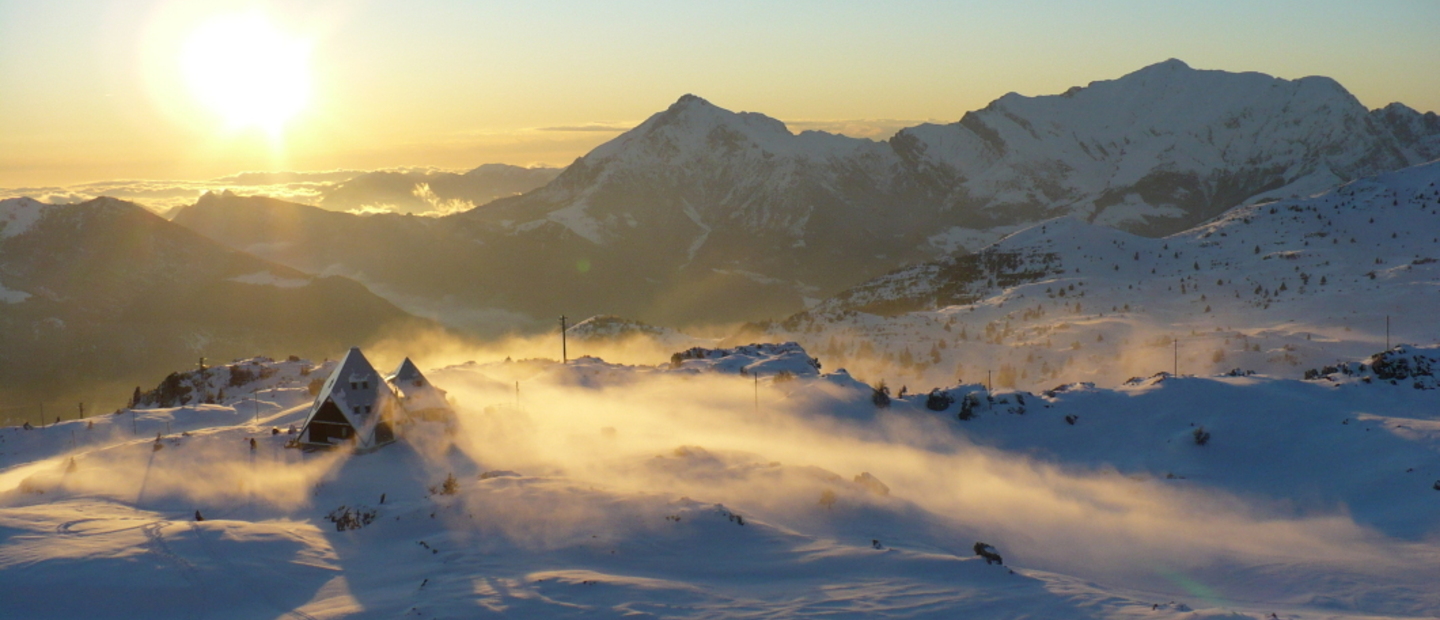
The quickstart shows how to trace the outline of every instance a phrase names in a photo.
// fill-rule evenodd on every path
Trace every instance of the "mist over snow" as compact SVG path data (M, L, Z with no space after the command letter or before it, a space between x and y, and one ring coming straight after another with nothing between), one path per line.
M797 340L818 355L873 381L907 382L914 388L943 385L959 380L1036 389L1082 380L1108 386L1161 371L1206 375L1238 369L1296 379L1307 368L1358 358L1386 346L1388 318L1389 342L1440 343L1440 327L1429 314L1440 295L1440 164L1431 163L1349 183L1308 197L1241 206L1204 225L1158 239L1142 237L1066 216L1023 229L980 251L898 270L843 292L807 311L780 321L757 323L737 337Z
M568 364L537 358L464 363L426 370L428 379L447 391L459 417L455 426L417 421L395 443L365 454L284 448L334 362L250 360L173 375L126 411L34 429L0 429L0 592L9 611L28 618L171 616L415 617L657 615L694 617L823 616L974 617L1426 617L1440 607L1436 518L1440 513L1440 421L1435 413L1436 390L1411 387L1440 365L1440 349L1414 347L1317 372L1307 381L1257 375L1214 378L1160 376L1111 389L1080 385L1038 394L960 385L939 392L878 397L875 389L791 344L691 349L640 366L581 357ZM1005 564L989 565L971 549L979 541L997 549ZM58 596L59 589L78 582L96 597ZM375 354L378 368L393 366L393 354Z

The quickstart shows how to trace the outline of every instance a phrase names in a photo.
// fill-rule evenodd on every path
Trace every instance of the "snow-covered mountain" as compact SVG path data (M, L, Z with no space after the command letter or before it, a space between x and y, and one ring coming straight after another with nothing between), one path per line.
M259 350L280 350L287 354L326 355L379 336L387 327L434 325L409 315L350 280L338 277L316 277L228 248L131 203L103 198L72 205L49 205L22 198L0 201L0 390L9 405L3 417L40 421L34 406L43 401L70 417L77 399L87 400L93 413L98 406L121 404L124 392L113 385L134 385L164 371L195 363L201 356L225 360ZM98 390L110 389L112 398L95 402Z
M758 113L730 112L692 94L582 157L544 187L443 219L436 228L394 224L394 219L341 224L304 234L286 226L253 226L260 214L233 200L205 200L175 218L198 231L304 270L324 270L360 277L409 309L444 303L542 316L616 314L669 325L755 319L791 312L896 267L980 247L1032 223L1067 215L1153 237L1183 230L1241 204L1313 193L1347 181L1440 158L1440 118L1396 104L1370 112L1332 79L1317 77L1287 80L1259 74L1196 70L1175 59L1050 97L1008 95L950 125L921 125L881 142L810 131L794 134L781 122ZM432 256L380 254L386 247L433 247ZM323 242L336 226L358 235L356 243ZM460 271L430 272L436 262L465 266ZM264 234L235 235L236 230L264 230Z
M1347 181L1440 158L1440 118L1396 104L1370 112L1337 82L1320 76L1288 81L1262 74L1196 70L1173 58L1114 80L1094 82L1059 95L1032 97L1010 94L950 125L925 125L904 130L890 142L914 171L956 181L941 207L967 213L975 222L1018 223L1068 213L1147 235L1177 232L1245 202L1310 194Z
M884 143L810 131L793 135L780 121L755 113L732 113L691 95L580 159L550 185L516 200L466 214L471 218L534 217L559 224L598 245L614 243L654 245L655 232L664 232L670 256L683 249L687 264L713 252L713 260L739 260L725 248L749 244L768 250L743 268L783 279L799 279L827 289L836 277L815 263L890 263L924 249L951 249L951 243L983 231L1068 214L1146 234L1178 232L1246 201L1313 193L1349 180L1440 158L1440 118L1396 104L1371 112L1333 80L1319 77L1285 80L1261 74L1195 70L1172 59L1113 80L1097 82L1049 97L1006 96L952 124L911 127Z
M1438 391L1358 379L1158 376L1110 389L1079 384L1033 393L960 385L876 403L873 389L840 371L819 375L794 345L749 345L646 366L623 366L598 360L471 363L426 372L455 399L459 425L451 432L417 422L396 443L367 454L286 450L287 428L303 421L314 397L306 387L335 366L253 359L163 382L192 387L180 406L154 406L27 430L0 428L0 597L8 614L23 618L244 617L349 618L755 617L918 618L1426 618L1439 611L1440 423L1435 414ZM1440 368L1440 350L1407 346L1366 360L1367 369L1404 360ZM992 565L973 550L991 544L1004 564ZM790 375L760 371L791 357ZM527 370L521 391L510 388L518 365ZM94 597L64 596L78 582Z
M1129 376L1164 370L1205 373L1240 367L1281 376L1297 375L1301 369L1356 357L1386 342L1387 319L1395 341L1440 342L1440 329L1429 310L1440 297L1440 161L1353 182L1312 196L1242 206L1207 224L1160 239L1143 237L1065 216L1026 228L982 250L898 270L848 290L782 322L762 326L768 337L798 340L827 358L866 365L866 375L918 379L938 385L959 375L974 380L993 370L1004 385L1041 386L1080 379L1114 386Z

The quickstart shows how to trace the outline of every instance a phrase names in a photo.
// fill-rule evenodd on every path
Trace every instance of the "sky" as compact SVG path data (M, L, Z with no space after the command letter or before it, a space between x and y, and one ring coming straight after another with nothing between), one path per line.
M1290 79L1313 75L1332 76L1372 109L1397 100L1422 111L1440 111L1440 4L1431 0L1158 2L1137 0L980 2L900 0L883 3L844 0L769 2L556 1L234 0L0 0L0 188L122 179L207 179L250 170L321 170L430 166L465 170L488 162L563 165L691 92L727 109L762 112L800 129L820 129L879 139L916 122L950 122L1008 92L1039 96L1122 75L1173 56L1201 70L1256 71Z

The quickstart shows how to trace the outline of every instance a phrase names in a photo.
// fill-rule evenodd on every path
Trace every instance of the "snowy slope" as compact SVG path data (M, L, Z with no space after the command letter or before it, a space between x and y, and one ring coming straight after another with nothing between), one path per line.
M1439 290L1440 163L1432 163L1358 181L1308 197L1240 207L1205 225L1161 239L1144 238L1072 218L1055 219L1020 231L982 251L899 270L839 294L813 309L767 327L768 337L791 339L870 378L940 386L956 379L984 380L988 371L1002 384L1042 388L1061 382L1088 381L1114 386L1131 376L1166 370L1209 375L1237 367L1296 378L1304 369L1364 355L1385 345L1388 316L1394 341L1437 343L1440 333L1429 311Z
M1432 113L1423 115L1400 104L1369 112L1337 82L1320 76L1287 81L1262 74L1196 70L1174 58L1116 79L1073 88L1062 95L1031 97L1010 94L950 125L927 125L903 131L894 142L910 143L922 167L946 169L962 180L958 201L980 200L991 218L1014 221L1015 213L1080 214L1091 221L1144 232L1174 232L1243 202L1310 194L1356 178L1440 158L1440 120Z
M30 198L21 197L4 200L0 200L0 239L15 237L29 230L44 215L43 210L48 206Z
M1213 379L1159 377L1110 390L1078 385L1042 395L954 386L955 403L933 412L922 395L897 398L885 409L871 404L871 390L842 373L762 380L680 366L624 367L589 358L571 366L531 362L518 406L507 392L513 362L470 364L426 372L458 400L462 429L454 436L423 428L388 448L361 456L284 450L285 427L304 418L308 381L326 372L310 363L255 359L205 373L199 391L231 388L216 403L145 409L31 430L0 429L0 591L8 612L29 618L256 617L751 617L1211 618L1431 617L1440 607L1435 520L1440 514L1440 420L1434 415L1437 392L1378 382L1296 381L1257 376ZM976 540L996 546L1007 565L989 566L970 551ZM769 344L686 360L685 364L765 353ZM1437 364L1434 348L1405 350L1409 359ZM955 418L968 394L976 404L968 421ZM85 583L87 598L64 594L74 583ZM1192 439L1199 426L1212 435L1203 446Z

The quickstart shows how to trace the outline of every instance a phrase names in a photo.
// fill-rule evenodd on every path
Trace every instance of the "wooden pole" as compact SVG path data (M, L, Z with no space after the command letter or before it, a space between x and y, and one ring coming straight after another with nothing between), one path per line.
M562 347L562 364L568 364L568 355L566 335L567 327L566 323L567 319L566 315L561 315L559 319L561 325Z

